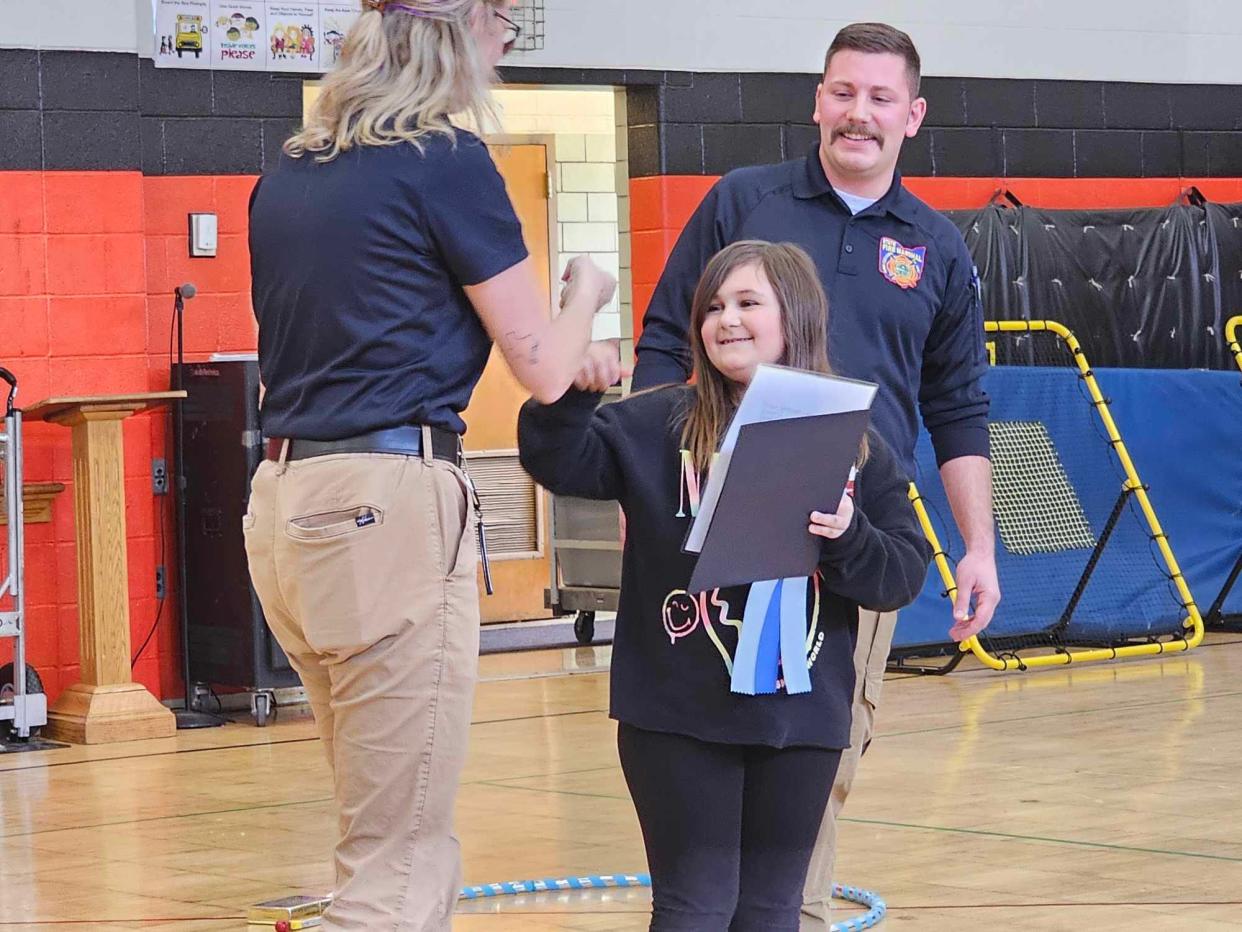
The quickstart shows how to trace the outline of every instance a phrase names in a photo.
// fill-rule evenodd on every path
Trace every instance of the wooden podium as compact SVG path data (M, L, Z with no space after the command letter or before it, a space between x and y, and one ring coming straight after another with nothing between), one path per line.
M155 393L48 399L22 411L24 420L55 423L71 428L72 438L79 617L82 681L67 688L49 710L45 735L51 739L90 744L173 736L176 731L175 717L143 685L132 682L124 476L122 420L145 409L186 397L184 390Z

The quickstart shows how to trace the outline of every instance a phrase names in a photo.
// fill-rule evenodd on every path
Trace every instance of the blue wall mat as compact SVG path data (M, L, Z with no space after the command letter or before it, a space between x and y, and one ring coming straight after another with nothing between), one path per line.
M1242 387L1238 373L1176 370L1098 369L1095 374L1123 438L1201 611L1207 612L1242 548ZM1121 474L1074 369L1002 366L991 369L986 378L994 421L1039 421L1047 430L1094 533L1099 536L1121 488ZM1151 556L1155 552L1135 506L1124 514L1075 612L1071 631L1084 640L1174 632L1183 614L1172 588ZM998 565L1004 599L989 632L994 636L1020 636L1043 631L1060 617L1090 552L1084 548L1022 556L1011 553L998 541ZM934 568L917 602L901 613L894 644L896 649L949 644L950 609ZM928 437L919 439L916 478L946 549L956 558L964 551L939 480ZM1242 582L1225 602L1225 613L1242 613Z

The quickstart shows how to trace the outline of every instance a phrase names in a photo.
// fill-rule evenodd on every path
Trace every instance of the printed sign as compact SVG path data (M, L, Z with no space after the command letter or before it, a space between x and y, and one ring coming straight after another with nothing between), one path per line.
M362 12L360 0L156 0L154 59L156 67L293 72L312 74L330 71L339 61L347 33Z
M265 4L260 0L213 0L211 17L213 44L212 66L221 69L246 70L265 69L267 65L266 12Z
M339 60L346 36L360 13L356 5L345 2L322 2L320 8L319 70L326 72L334 68Z
M205 69L212 68L212 46L211 11L207 0L158 0L155 19L156 29L155 62L156 66Z
M267 32L268 70L305 72L318 70L319 6L313 3L297 3L268 0L266 7L267 13Z

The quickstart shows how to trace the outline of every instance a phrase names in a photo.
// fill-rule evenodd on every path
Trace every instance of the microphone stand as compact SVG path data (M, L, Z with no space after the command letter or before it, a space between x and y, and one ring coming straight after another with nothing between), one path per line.
M174 455L174 478L176 525L176 551L178 600L184 694L184 709L174 709L177 730L223 726L226 719L200 709L190 676L190 657L187 584L186 505L186 484L184 474L184 399L178 399L173 407ZM172 370L172 390L183 389L184 352L183 347L184 299L195 295L194 286L178 286L175 290L174 314L176 327L177 364Z

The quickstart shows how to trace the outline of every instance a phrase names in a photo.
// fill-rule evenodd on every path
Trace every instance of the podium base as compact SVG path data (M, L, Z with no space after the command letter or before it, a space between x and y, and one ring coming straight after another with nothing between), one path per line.
M141 684L131 683L97 686L79 683L66 689L48 712L48 721L43 731L44 738L80 744L99 744L175 736L176 722L173 712L165 707Z

